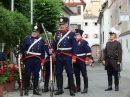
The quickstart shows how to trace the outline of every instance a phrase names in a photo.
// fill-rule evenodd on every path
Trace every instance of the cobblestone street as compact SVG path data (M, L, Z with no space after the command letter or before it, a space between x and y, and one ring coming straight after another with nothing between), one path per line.
M104 65L103 67L100 63L100 65L97 63L94 68L93 68L89 66L87 67L88 71L88 76L89 82L88 82L89 84L88 93L84 94L79 93L81 92L75 93L75 97L130 97L130 84L129 86L130 82L130 72L128 71L122 71L121 73L122 79L122 83L120 83L119 87L119 91L116 92L114 87L114 81L113 84L113 90L111 91L105 91L103 90L107 88L107 78L106 71L104 69ZM2 97L20 97L19 94L19 90L15 90L14 92L4 92L4 96ZM44 93L42 93L42 96L39 96L33 95L32 90L29 91L29 96L22 96L25 97L48 97L50 96L50 92ZM61 95L55 96L54 94L54 97L70 97L69 92L68 90L64 89L64 93ZM67 79L65 71L64 74L64 83L63 87L65 87L67 84ZM81 75L81 89L83 89L83 80ZM40 86L41 90L43 88L43 84L45 83L41 83Z

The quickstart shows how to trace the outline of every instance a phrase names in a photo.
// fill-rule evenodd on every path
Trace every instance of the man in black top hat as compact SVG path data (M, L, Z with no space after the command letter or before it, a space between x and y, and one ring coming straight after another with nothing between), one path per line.
M59 31L57 31L54 37L54 38L50 51L49 49L50 54L53 54L54 51L56 54L56 68L55 72L57 83L58 91L54 94L57 95L62 94L63 92L63 74L62 76L63 70L63 68L64 66L67 73L67 76L69 80L70 91L70 95L73 96L75 95L73 90L74 86L74 82L73 75L74 73L72 65L73 65L73 64L76 60L76 49L74 48L77 48L75 36L75 33L68 30L69 23L69 19L66 17L60 17L59 19L59 23L60 27Z
M81 89L80 88L80 71L81 71L84 81L84 90L80 93L87 93L88 89L88 79L86 66L88 65L91 54L91 49L88 45L88 42L82 39L82 35L84 31L79 29L74 29L76 30L75 34L76 32L77 47L78 45L77 51L77 55L76 53L77 59L73 66L74 68L75 77L76 77L77 90L79 93Z
M38 91L38 89L36 88L38 88L39 74L41 67L44 63L45 52L45 48L44 44L45 44L43 39L42 38L38 36L41 30L40 26L36 23L33 28L31 36L27 36L24 40L23 44L20 51L20 56L22 57L24 53L25 55L24 61L25 63L25 93L23 94L28 95L28 91L30 80L31 73L33 72L34 79L33 82L33 94L37 95L41 95Z

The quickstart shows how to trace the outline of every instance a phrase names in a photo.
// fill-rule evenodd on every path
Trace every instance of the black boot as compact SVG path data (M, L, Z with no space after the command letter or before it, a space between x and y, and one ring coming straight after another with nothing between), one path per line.
M30 81L30 77L25 77L25 90L24 95L28 95L28 90Z
M54 93L54 95L58 95L63 93L63 76L61 75L57 76L56 75L57 85L58 89L56 93Z
M69 89L69 77L68 80L68 85L63 89Z
M81 91L80 84L80 76L76 76L76 80L77 92L80 92Z
M119 91L119 79L118 75L116 75L114 76L115 84L115 91Z
M83 76L84 82L84 90L80 93L87 93L88 91L88 77L87 76Z
M74 80L73 75L69 77L69 88L70 94L71 96L75 96L74 91Z
M38 87L39 77L34 77L34 81L33 85L34 83L33 90L33 94L37 95L41 95L38 90Z
M105 91L113 90L112 89L112 75L108 75L108 87Z
M49 79L49 75L45 75L45 79L44 88L42 91L43 92L48 92L48 87Z

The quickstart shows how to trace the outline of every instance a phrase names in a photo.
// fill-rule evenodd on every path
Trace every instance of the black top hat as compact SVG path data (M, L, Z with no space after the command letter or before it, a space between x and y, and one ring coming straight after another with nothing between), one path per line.
M59 24L69 24L69 19L66 17L60 17L59 20Z
M79 35L80 33L81 37L84 31L79 29L75 29L76 33L75 31L76 36L78 33Z
M36 31L40 33L43 32L42 29L41 25L40 25L37 23L36 22L34 26L33 24L33 28L32 31Z

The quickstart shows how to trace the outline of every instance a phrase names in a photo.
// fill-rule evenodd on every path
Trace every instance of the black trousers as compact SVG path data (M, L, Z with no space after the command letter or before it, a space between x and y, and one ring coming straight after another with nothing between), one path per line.
M112 75L117 76L118 75L118 71L117 71L113 68L111 63L109 62L106 69L107 71L107 72L108 75Z

